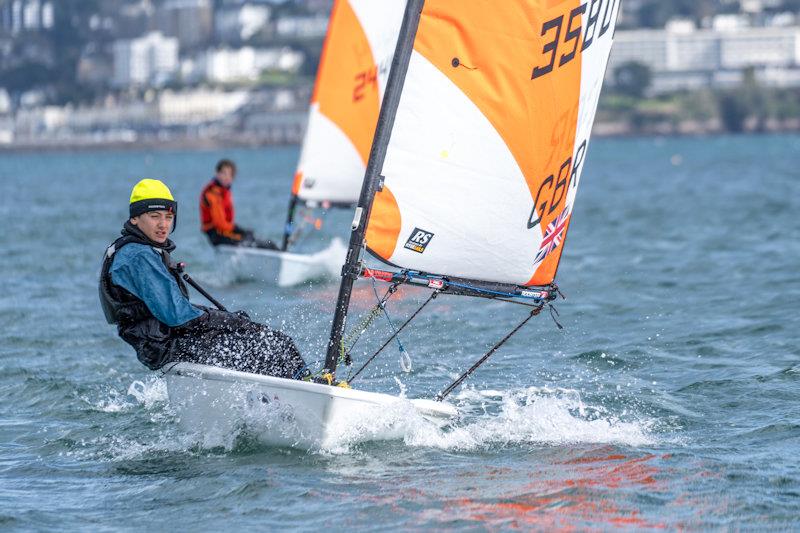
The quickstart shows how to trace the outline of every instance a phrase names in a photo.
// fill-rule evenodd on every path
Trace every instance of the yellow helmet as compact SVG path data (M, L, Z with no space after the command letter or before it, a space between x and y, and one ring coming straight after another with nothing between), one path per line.
M130 198L130 217L133 218L150 211L165 210L174 213L175 217L175 222L173 225L173 231L177 221L177 203L168 187L163 182L153 179L143 179L133 187Z

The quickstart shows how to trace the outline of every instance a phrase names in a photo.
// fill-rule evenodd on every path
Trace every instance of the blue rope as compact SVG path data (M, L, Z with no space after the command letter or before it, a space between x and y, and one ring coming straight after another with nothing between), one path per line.
M393 323L386 309L384 304L381 308L392 330L395 335L395 339L398 345L400 353L405 353L406 351L401 342L399 336L399 332ZM374 278L372 278L373 291L377 300L380 301L380 299L377 290L376 282Z
M305 364L302 368L293 375L292 379L294 380L298 380L308 368L308 364Z

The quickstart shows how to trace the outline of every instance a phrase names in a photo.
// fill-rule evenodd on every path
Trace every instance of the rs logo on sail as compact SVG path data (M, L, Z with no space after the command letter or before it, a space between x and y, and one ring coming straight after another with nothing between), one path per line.
M430 242L434 235L433 233L425 231L415 227L411 235L403 247L418 253L423 253Z

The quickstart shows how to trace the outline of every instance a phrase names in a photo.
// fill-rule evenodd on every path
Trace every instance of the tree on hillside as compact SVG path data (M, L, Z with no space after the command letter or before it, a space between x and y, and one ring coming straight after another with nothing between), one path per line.
M735 133L740 133L744 131L746 121L749 115L749 111L747 103L741 91L735 90L722 93L719 98L719 105L720 117L725 128L728 132Z
M614 79L616 91L624 95L636 98L641 98L645 96L652 83L652 73L650 67L642 63L633 61L622 64L614 72Z
M39 88L48 84L53 76L52 70L41 64L37 63L23 63L0 73L0 87L5 88L10 94L20 94L33 89Z

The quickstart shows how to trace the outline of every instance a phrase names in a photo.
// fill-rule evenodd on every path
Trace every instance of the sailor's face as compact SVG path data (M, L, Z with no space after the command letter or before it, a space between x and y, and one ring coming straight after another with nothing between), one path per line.
M216 173L216 178L223 186L227 187L231 186L235 178L235 171L229 166L224 166Z
M160 244L166 242L171 231L174 221L174 213L166 210L159 210L145 213L137 217L131 218L131 223L136 226L151 240Z

